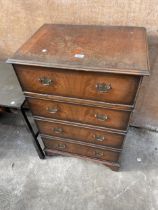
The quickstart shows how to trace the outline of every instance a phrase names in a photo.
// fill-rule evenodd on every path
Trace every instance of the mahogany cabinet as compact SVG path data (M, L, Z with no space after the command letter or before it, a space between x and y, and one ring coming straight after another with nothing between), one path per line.
M149 68L147 38L145 29L141 27L128 27L77 25L64 25L44 24L8 61L14 68L31 110L43 141L45 155L53 156L59 154L85 158L90 159L103 164L109 167L113 170L118 170L120 166L119 159L128 127L131 115L134 108L139 89L143 76L149 75Z

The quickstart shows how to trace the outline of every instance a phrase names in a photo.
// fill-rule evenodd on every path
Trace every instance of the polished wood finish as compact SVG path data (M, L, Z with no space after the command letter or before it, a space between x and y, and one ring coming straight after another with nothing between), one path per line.
M30 92L41 93L51 95L56 95L77 98L87 99L101 101L111 103L133 105L139 82L140 78L139 76L120 75L116 74L102 73L83 72L79 71L65 70L60 69L46 68L38 67L38 68L31 66L24 66L16 65L15 68L19 78L22 86L25 91ZM111 85L111 89L104 92L98 90L98 85L105 85ZM42 84L41 79L46 78L51 81L49 85Z
M48 121L50 122L51 120L51 122L63 124L73 126L85 128L97 130L103 131L103 132L105 131L115 133L121 134L125 135L127 132L127 130L125 131L114 129L101 126L98 126L89 124L85 124L77 122L71 121L66 121L53 118L48 118L40 116L34 116L35 121L36 120Z
M64 151L56 150L52 150L45 148L44 150L46 155L49 156L60 156L58 155L67 156L81 158L85 160L85 159L88 160L93 160L94 162L103 164L108 167L112 170L114 171L118 171L120 167L120 164L116 162L112 162L103 160L100 160L95 158L89 157L82 155L76 154L72 154Z
M7 111L7 108L5 107L1 107L0 105L0 113L3 113Z
M55 150L64 151L73 154L77 154L81 155L98 159L103 160L112 161L117 162L119 157L119 152L115 151L109 151L102 149L94 148L87 146L83 145L85 146L79 144L69 143L65 141L54 140L54 139L43 138L43 141L46 148L51 150Z
M46 121L40 120L38 117L36 120L36 123L38 127L41 134L45 134L47 135L60 137L65 138L76 139L74 140L82 141L95 144L102 145L119 148L122 148L123 141L124 139L124 135L122 134L115 133L106 131L102 131L98 130L90 129L82 127L71 125L62 124L57 122Z
M94 125L98 125L116 129L125 130L127 129L127 127L130 115L130 112L126 111L119 111L112 109L101 108L91 107L84 106L71 104L55 102L47 100L41 100L34 98L28 98L29 105L31 109L33 114L36 116L41 116L45 117L58 119L72 121L85 123Z
M89 146L95 149L101 149L109 151L117 152L121 152L123 150L120 148L116 148L103 145L99 145L95 144L82 141L76 141L75 139L65 138L54 136L47 135L43 134L41 134L42 139L43 138L54 139L52 140L62 141L74 144L78 144L84 146Z
M91 159L100 163L101 162L114 170L118 170L119 166L119 158L122 147L129 123L130 116L133 110L143 76L144 75L149 75L149 66L146 35L145 29L140 27L122 27L88 26L58 25L44 24L31 39L22 46L8 62L12 63L28 102L38 127L45 146L45 154L52 156L58 154L81 157Z
M26 97L37 98L42 99L46 100L45 99L58 102L64 102L72 104L81 104L87 106L99 107L103 108L107 108L120 110L125 111L133 111L134 105L117 104L113 103L108 103L101 101L96 101L87 99L73 98L60 96L44 94L35 93L24 91ZM140 80L139 87L141 82ZM138 93L138 90L137 91Z
M31 39L20 48L8 62L13 63L41 66L62 68L67 69L92 71L101 72L108 72L125 74L144 75L149 75L148 53L147 49L146 30L142 27L101 26L85 25L66 25L44 24L31 38Z

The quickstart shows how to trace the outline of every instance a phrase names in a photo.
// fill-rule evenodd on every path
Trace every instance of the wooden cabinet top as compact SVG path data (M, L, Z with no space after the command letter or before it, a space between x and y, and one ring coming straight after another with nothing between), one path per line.
M148 49L147 44L146 30L142 27L104 26L76 25L63 25L45 24L17 51L12 58L8 59L8 63L40 66L80 70L102 72L107 72L124 74L145 75L149 75Z

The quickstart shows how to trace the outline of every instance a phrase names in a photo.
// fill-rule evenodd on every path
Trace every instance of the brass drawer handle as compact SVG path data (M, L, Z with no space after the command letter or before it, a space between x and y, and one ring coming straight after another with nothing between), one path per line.
M58 127L54 127L56 128L53 128L53 132L57 133L55 134L59 134L63 133L63 129Z
M100 93L105 93L110 92L108 91L112 89L112 88L111 84L102 83L98 83L96 86L97 91L102 92Z
M95 156L97 157L101 157L105 154L101 151L95 151Z
M47 111L52 114L54 114L58 112L58 108L47 108Z
M51 79L44 77L40 78L39 77L39 81L40 81L42 85L46 86L50 86L53 82Z
M101 142L105 140L105 137L100 135L94 135L94 137L96 141L100 141Z
M94 115L97 120L104 121L108 120L108 116L106 115L98 114L96 114Z
M65 149L66 147L66 145L61 143L57 145L56 148L59 149Z

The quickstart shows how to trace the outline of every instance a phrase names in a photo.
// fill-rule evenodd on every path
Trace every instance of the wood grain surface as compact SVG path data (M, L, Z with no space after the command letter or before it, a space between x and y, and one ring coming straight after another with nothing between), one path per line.
M60 141L52 139L44 138L43 137L43 142L45 146L46 149L56 150L68 152L71 154L77 154L89 157L100 159L100 160L113 161L117 162L119 158L119 152L109 151L103 149L93 148L88 146L65 142L66 141Z
M57 69L40 67L26 66L18 65L14 65L17 74L24 91L38 93L42 94L55 95L76 98L86 99L105 102L118 104L133 105L136 93L139 85L140 77L138 76L124 75L104 73L77 71ZM102 91L98 88L99 84L100 86L104 85L105 86L110 85L110 89L106 91ZM43 78L50 82L50 84L43 84Z
M68 125L62 124L55 122L55 123L48 121L44 120L36 119L36 123L38 127L41 134L60 137L65 138L75 139L77 141L81 141L95 144L108 146L116 148L121 148L124 139L124 135L114 133L106 131L100 131L92 129L82 128L84 127L79 127L72 125Z
M144 27L105 26L97 25L88 25L44 24L39 29L25 44L20 47L20 49L6 62L13 63L40 66L56 68L61 69L59 68L78 70L83 70L101 72L103 72L143 75L149 75L148 48L146 30Z
M96 125L121 130L126 130L128 125L128 121L130 116L130 112L128 111L121 111L109 109L104 108L106 109L101 108L84 106L72 104L62 103L47 100L43 100L34 98L27 98L31 110L34 116L39 116L56 119L70 121L78 122L88 124Z
M73 154L63 151L55 150L47 149L45 148L44 150L46 155L49 156L55 156L60 155L64 156L75 157L83 159L92 160L92 157L89 157L77 154ZM97 158L93 157L93 160L94 162L103 164L108 167L112 169L110 170L117 171L118 171L120 167L120 164L118 162L114 162L102 160L100 160Z

